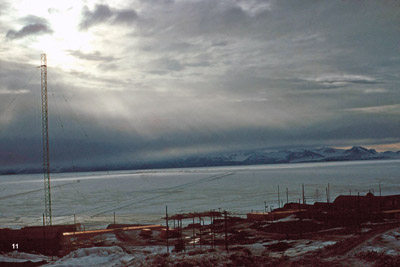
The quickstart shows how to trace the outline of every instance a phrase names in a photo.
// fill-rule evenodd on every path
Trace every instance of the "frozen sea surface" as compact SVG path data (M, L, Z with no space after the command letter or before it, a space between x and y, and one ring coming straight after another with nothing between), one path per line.
M280 188L280 203L286 203L286 188L288 188L288 200L298 202L302 197L302 184L304 184L307 203L318 201L326 201L326 188L330 183L331 201L340 194L358 194L364 194L371 190L378 196L380 182L382 195L400 194L400 160L382 160L380 161L367 161L289 164L225 167L170 169L135 171L93 172L81 173L58 173L51 176L51 188L53 224L74 223L74 213L76 222L84 224L86 228L102 227L113 222L113 215L115 211L117 223L162 223L166 205L170 214L217 209L225 210L243 215L251 210L258 211L264 210L264 202L269 207L278 208L278 184ZM26 225L41 225L44 208L43 176L39 174L32 175L14 175L0 176L0 227L18 227Z

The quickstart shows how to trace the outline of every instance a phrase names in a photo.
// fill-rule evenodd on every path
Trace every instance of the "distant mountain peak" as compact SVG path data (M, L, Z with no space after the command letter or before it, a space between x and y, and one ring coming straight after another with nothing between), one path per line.
M373 154L373 155L377 154L376 150L372 149L368 149L364 147L360 146L353 146L351 149L345 150L345 153L348 154Z

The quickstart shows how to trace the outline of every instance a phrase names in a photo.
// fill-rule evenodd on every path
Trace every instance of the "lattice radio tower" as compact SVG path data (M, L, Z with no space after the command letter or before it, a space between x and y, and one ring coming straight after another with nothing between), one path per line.
M42 130L43 152L43 162L44 182L45 204L45 225L52 225L51 202L50 174L49 151L48 121L48 107L47 84L47 61L46 54L41 54L41 66L40 64L41 72L41 87L42 109Z

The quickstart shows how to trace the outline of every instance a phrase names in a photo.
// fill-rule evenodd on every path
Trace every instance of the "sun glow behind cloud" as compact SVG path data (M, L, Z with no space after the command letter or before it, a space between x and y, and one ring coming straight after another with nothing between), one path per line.
M46 19L53 33L37 36L30 41L28 46L43 53L46 53L51 60L47 61L50 67L55 66L62 68L60 69L68 70L72 69L79 70L79 66L76 59L67 52L69 50L91 51L94 50L92 33L88 31L82 32L78 30L78 25L80 21L80 15L82 11L82 1L71 0L73 1L16 1L15 6L19 18L25 18L31 16Z

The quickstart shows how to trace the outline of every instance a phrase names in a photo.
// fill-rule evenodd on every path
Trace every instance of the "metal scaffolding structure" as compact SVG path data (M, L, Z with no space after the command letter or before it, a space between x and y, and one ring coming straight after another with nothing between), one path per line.
M43 153L43 161L44 183L45 202L45 206L44 221L45 225L52 225L51 204L51 199L50 176L49 140L48 127L48 107L47 84L47 61L46 54L41 54L41 66L40 64L41 72L41 87L42 109L42 131Z

